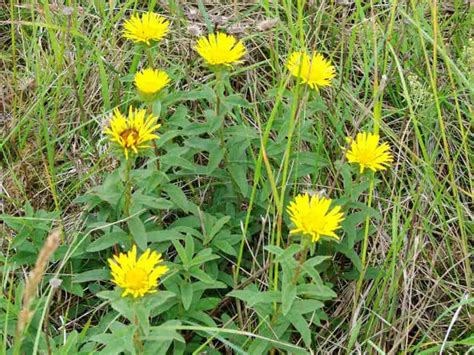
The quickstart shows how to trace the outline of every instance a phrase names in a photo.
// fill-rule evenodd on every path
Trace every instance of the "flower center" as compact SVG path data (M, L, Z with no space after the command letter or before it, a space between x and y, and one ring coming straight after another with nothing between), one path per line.
M324 231L327 221L324 215L321 215L321 214L311 210L310 210L306 213L305 213L302 219L302 225L304 230L308 233L312 232L320 234Z
M133 290L138 290L143 288L147 286L146 285L148 280L148 273L144 270L141 268L133 268L128 271L125 276L125 280L127 284L127 287Z
M374 156L373 151L369 150L361 150L359 153L359 159L362 164L369 164L373 162L374 158Z
M130 147L136 145L136 144L138 140L138 132L134 129L128 129L119 134L123 140L126 147Z

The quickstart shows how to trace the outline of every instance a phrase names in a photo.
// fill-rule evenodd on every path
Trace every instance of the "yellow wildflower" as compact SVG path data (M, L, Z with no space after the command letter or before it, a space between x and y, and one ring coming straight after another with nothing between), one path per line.
M290 218L294 225L294 229L291 229L290 234L295 234L300 233L311 237L313 242L316 242L323 236L331 237L335 239L340 239L335 233L337 229L341 228L340 224L344 219L340 206L336 206L330 210L332 200L317 195L311 196L308 193L297 195L287 208Z
M148 293L153 293L157 292L156 288L158 285L158 279L164 275L170 269L165 265L161 265L163 261L161 254L148 249L137 259L137 252L135 244L127 254L121 253L110 258L108 260L112 276L112 282L123 289L122 297L126 297L127 295L131 295L135 298L142 297Z
M164 71L152 69L148 68L141 71L136 74L134 78L134 82L138 92L142 95L144 99L151 99L160 91L169 84L170 80L168 74Z
M350 163L358 163L360 166L360 172L362 173L366 167L373 171L383 170L393 162L393 158L390 151L390 147L387 143L379 144L380 135L364 132L361 133L358 133L355 140L347 138L351 145L349 150L346 153L346 157Z
M247 52L241 40L237 41L235 37L221 32L217 33L212 33L207 36L202 36L198 41L194 48L209 65L222 65L230 67L234 64L240 63L242 62L242 58Z
M157 123L158 118L149 113L148 117L145 109L134 109L130 106L128 117L126 117L116 108L110 121L110 126L104 130L104 133L110 136L110 141L117 143L122 148L123 148L126 159L128 159L130 149L137 154L139 149L150 148L145 143L154 139L160 138L154 133L161 125Z
M296 51L290 55L287 63L287 67L291 74L299 79L313 89L318 89L319 87L330 86L331 84L331 80L336 76L334 66L319 53L313 53L311 57L305 52L301 51Z
M141 17L138 15L133 15L130 19L125 21L123 33L125 38L133 40L135 42L142 42L150 45L152 41L160 41L169 31L169 21L157 14L152 12L146 12L148 13L143 13Z

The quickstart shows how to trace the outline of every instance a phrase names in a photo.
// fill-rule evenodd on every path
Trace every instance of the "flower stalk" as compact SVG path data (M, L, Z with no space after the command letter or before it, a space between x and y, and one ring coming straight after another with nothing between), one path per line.
M292 280L292 284L296 285L299 277L301 273L301 269L303 265L306 261L309 249L310 241L309 243L309 238L302 236L301 239L301 244L303 249L298 258L298 263L295 269L295 273Z
M130 215L130 208L131 202L132 190L131 171L134 159L130 158L125 160L125 164L124 179L125 189L124 194L125 198L124 203L124 213L125 217L129 217Z
M364 236L361 253L361 259L362 269L360 270L360 274L357 282L356 287L354 298L353 313L353 317L356 313L357 305L360 295L363 282L367 269L366 261L368 246L369 232L370 222L370 218L371 217L367 216L365 222ZM370 208L372 204L374 189L374 175L372 172L370 175L370 181L368 197L367 206Z
M139 322L137 315L136 308L136 302L134 299L133 306L133 321L135 328L133 339L134 345L137 352L137 354L143 354L144 352L144 346L142 341L140 337L140 333Z
M150 46L146 46L145 49L146 57L147 55L148 64L150 68L154 68L154 62L153 57L152 50Z
M220 113L220 107L221 103L220 96L220 91L222 83L222 73L221 68L217 69L215 73L216 77L215 92L216 96L216 100L215 111L216 117L219 117ZM222 149L225 149L224 130L225 121L223 118L223 121L219 128L218 132L220 140L220 145ZM225 155L227 154L225 151Z

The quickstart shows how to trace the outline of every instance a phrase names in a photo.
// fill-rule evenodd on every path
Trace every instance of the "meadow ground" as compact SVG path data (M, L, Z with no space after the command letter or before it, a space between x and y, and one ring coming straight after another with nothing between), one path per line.
M2 294L0 298L0 353L182 353L466 353L473 350L472 277L472 112L474 53L472 5L464 1L371 0L211 2L157 1L14 1L0 2L0 262ZM122 287L113 287L107 259L134 246L161 252L167 269L160 269L159 291L140 297L121 297ZM104 133L114 108L126 113L131 105L159 117L158 140L128 161ZM297 194L333 198L332 206L340 206L345 218L336 232L339 242L326 235L313 244L305 233L288 233L297 227L286 208ZM194 49L199 36L219 30L242 40L247 51L242 61L221 72L211 69ZM393 159L385 171L362 171L345 156L351 139L361 131L374 132L390 145ZM314 89L294 78L285 66L291 53L299 50L318 51L335 66L332 84ZM150 9L170 20L169 33L147 48L123 37L123 22ZM166 71L171 81L154 100L144 104L134 87L134 73L151 66ZM308 211L307 229L321 219ZM142 268L134 269L134 283L144 277Z

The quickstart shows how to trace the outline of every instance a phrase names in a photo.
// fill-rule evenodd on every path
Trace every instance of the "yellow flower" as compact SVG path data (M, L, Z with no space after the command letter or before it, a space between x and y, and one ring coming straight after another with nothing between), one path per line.
M296 51L291 54L287 63L287 67L292 75L298 78L313 89L318 89L318 87L331 86L331 81L335 76L335 68L331 65L330 61L325 59L320 53L313 53L311 57L305 52L301 51Z
M134 82L137 89L142 96L146 99L150 99L165 87L170 81L169 77L166 72L158 70L150 69L144 69L136 74L134 78Z
M153 293L157 292L156 288L158 285L158 279L164 275L169 270L167 266L161 265L163 261L161 254L148 249L137 259L137 252L135 244L127 254L121 253L110 258L108 260L112 276L112 282L123 289L122 296L132 295L134 298L141 297L148 293Z
M234 64L240 63L242 62L242 58L247 52L241 40L237 41L234 37L221 32L215 34L213 32L206 37L202 36L198 41L194 48L209 65L222 65L230 67Z
M139 149L148 148L150 147L144 143L159 138L156 134L152 133L161 126L157 121L158 118L149 113L148 117L145 109L134 109L130 106L128 117L126 117L116 108L110 121L110 126L103 131L110 136L109 140L116 143L123 148L126 159L128 159L129 151L130 150L137 154Z
M340 222L344 220L343 214L340 206L336 206L330 210L332 200L317 195L311 196L307 193L301 194L295 197L294 201L291 202L287 208L290 218L295 227L290 232L290 234L300 233L311 237L313 242L317 242L322 236L333 237L331 238L340 239L334 232L341 227Z
M393 158L390 151L390 147L387 143L379 144L379 135L365 132L358 133L355 140L347 138L351 145L349 150L346 153L346 157L350 163L358 163L360 166L360 172L362 173L366 167L372 170L372 171L383 170L393 162Z
M123 33L125 38L131 39L135 42L142 42L150 45L151 41L160 41L169 31L169 21L157 14L152 12L142 13L141 19L138 15L133 15L130 19L125 21Z

